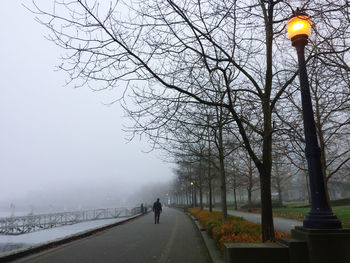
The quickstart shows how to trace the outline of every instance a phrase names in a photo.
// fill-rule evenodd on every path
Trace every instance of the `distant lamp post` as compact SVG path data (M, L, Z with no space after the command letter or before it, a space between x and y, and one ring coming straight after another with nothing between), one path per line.
M192 207L195 207L195 202L194 189L194 185L195 185L194 181L192 181L190 182L191 188L192 202Z
M333 214L326 197L325 184L321 166L320 155L320 150L317 139L315 124L308 80L305 61L304 50L311 32L311 19L304 13L297 9L294 13L293 17L286 24L289 38L297 51L299 67L300 89L301 93L303 117L305 140L306 147L305 150L307 160L311 195L311 206L310 211L303 222L303 226L307 228L318 229L337 229L342 228L340 220Z

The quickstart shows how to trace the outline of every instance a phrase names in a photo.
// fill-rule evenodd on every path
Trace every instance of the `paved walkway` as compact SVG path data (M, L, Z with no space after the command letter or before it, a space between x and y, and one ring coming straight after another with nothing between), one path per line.
M180 211L168 208L164 208L160 218L160 224L154 224L153 212L149 214L126 223L94 235L47 251L20 259L14 262L59 263L67 263L71 262L78 263L101 262L106 263L110 262L127 263L150 263L154 262L159 263L171 262L192 263L209 263L210 261L208 254L198 231L187 215Z
M274 217L274 225L275 229L281 232L288 233L297 226L302 226L302 222L294 220L277 217ZM228 214L229 214L242 217L251 222L260 223L261 223L261 215L259 214L242 212L238 211L230 210L228 210Z

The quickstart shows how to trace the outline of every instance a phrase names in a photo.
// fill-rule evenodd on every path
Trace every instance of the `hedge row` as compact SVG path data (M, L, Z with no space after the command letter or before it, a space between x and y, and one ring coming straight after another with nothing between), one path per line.
M247 221L241 217L231 216L233 215L228 215L228 219L222 223L221 216L221 212L210 212L207 210L201 210L198 208L190 208L189 212L195 216L206 230L209 235L214 239L220 250L223 253L224 243L258 243L262 242L261 228L261 224L254 223ZM276 240L281 237L288 237L291 235L275 231L275 236Z

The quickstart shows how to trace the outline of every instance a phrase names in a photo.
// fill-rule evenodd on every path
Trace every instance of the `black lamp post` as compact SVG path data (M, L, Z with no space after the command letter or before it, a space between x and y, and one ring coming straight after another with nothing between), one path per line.
M292 18L287 23L287 27L289 38L292 42L292 45L296 48L298 56L299 69L300 87L302 103L304 130L306 147L305 150L307 160L311 195L311 207L310 211L303 222L303 226L307 228L320 229L337 229L342 228L340 220L333 214L326 197L325 184L321 166L320 155L320 148L318 144L312 105L306 67L304 52L304 48L308 42L308 38L311 32L311 20L306 14L297 10Z
M195 203L194 190L194 181L192 181L190 182L191 188L192 202L192 207L195 207Z

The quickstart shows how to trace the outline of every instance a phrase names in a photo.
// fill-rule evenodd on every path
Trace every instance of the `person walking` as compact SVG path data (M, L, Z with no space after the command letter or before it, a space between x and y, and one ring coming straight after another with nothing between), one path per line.
M162 206L160 202L159 203L159 198L157 198L157 200L153 205L153 209L152 209L155 215L155 224L159 223L157 224L159 224L160 213L162 212Z

